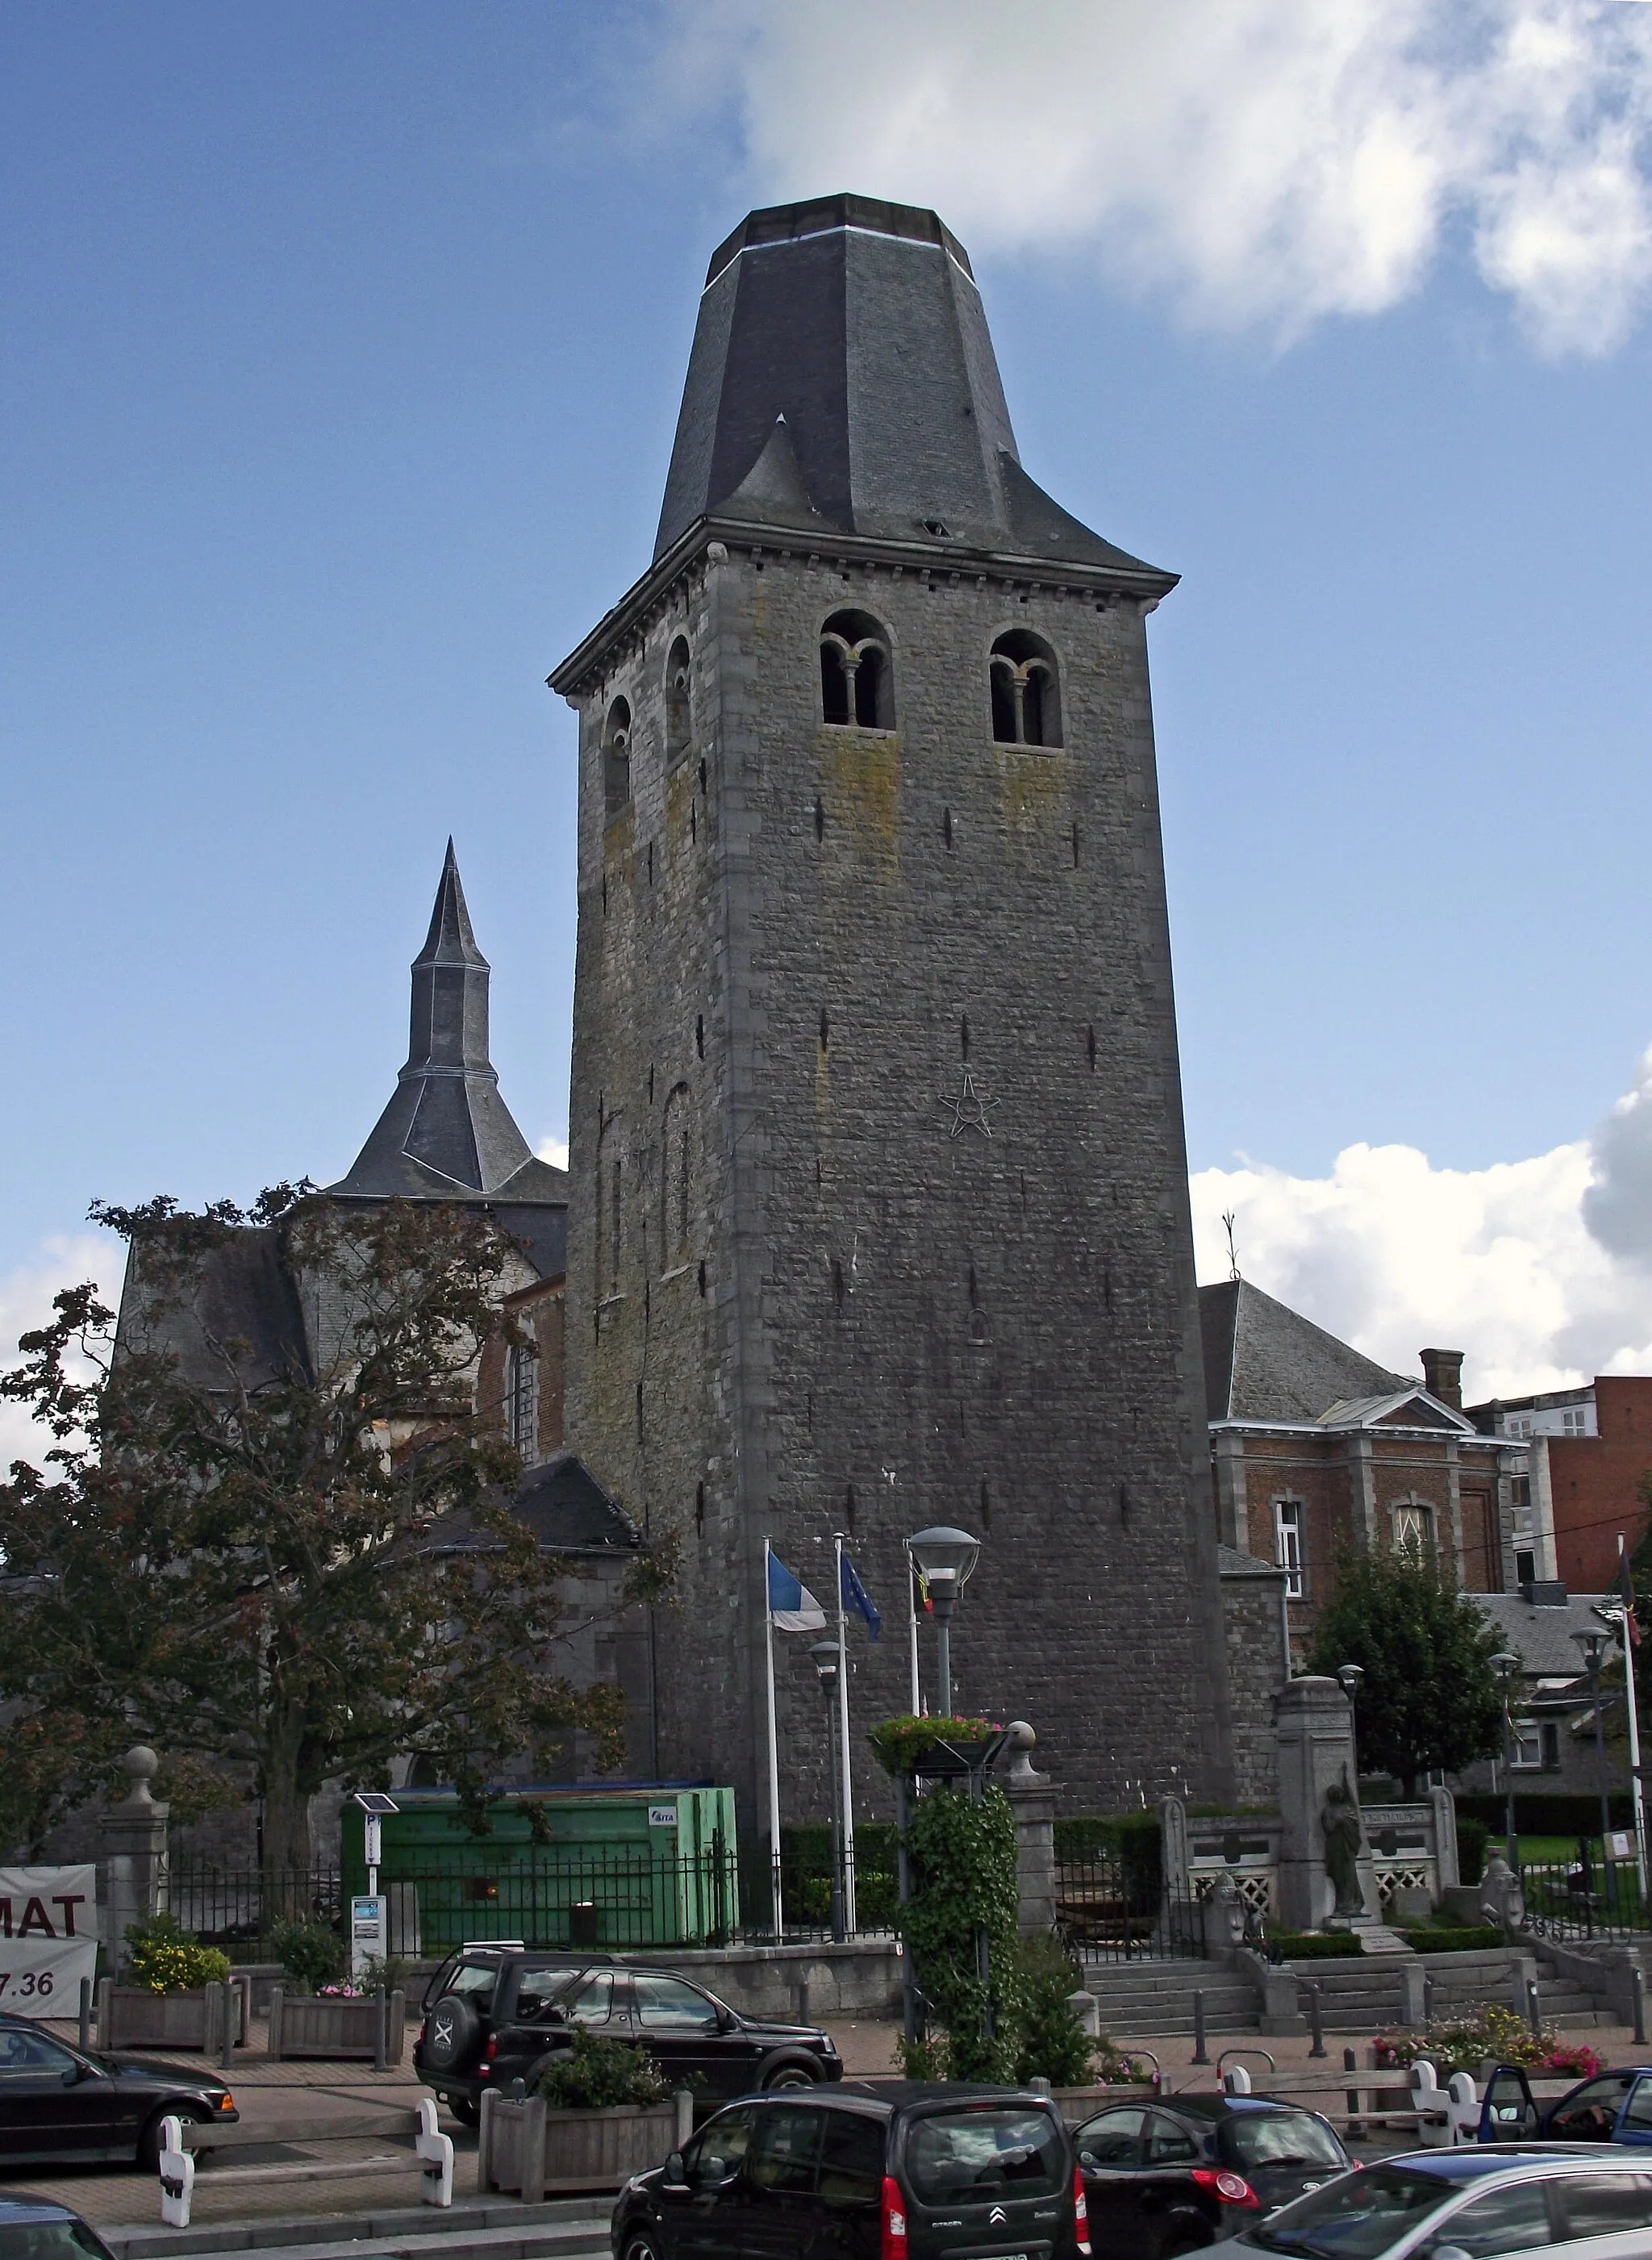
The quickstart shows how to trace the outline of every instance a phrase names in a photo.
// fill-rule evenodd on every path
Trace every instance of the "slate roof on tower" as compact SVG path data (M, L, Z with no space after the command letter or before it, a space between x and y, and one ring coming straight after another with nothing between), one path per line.
M476 946L450 838L426 940L413 965L409 1056L393 1095L347 1176L325 1190L342 1199L484 1198L499 1210L567 1206L568 1174L534 1157L501 1095L489 1055L489 964ZM504 1217L507 1227L520 1233L523 1227Z
M700 306L655 547L657 559L701 518L905 541L945 541L986 553L1117 569L1171 586L1174 580L1108 543L1065 511L1022 470L979 292L965 250L933 212L849 194L751 212L712 256Z

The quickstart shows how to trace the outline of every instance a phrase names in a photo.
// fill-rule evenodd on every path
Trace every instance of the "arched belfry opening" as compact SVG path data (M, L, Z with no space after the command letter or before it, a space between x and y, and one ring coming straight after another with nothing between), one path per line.
M993 739L998 743L1048 747L1061 747L1062 740L1059 672L1054 651L1041 636L1019 628L999 636L993 644L990 662L990 682Z
M889 731L896 727L893 671L887 631L870 615L862 611L844 610L833 613L821 630L819 649L823 720L828 725Z

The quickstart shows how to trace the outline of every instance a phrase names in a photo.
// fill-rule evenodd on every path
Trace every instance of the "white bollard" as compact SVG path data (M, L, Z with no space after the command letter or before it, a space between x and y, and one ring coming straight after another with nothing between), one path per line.
M175 2116L168 2116L161 2123L159 2168L161 2194L161 2215L163 2225L182 2228L189 2228L196 2166L194 2157L183 2149L182 2121Z
M1440 2089L1434 2066L1427 2060L1420 2060L1411 2066L1410 2081L1413 2106L1418 2114L1417 2138L1420 2147L1448 2147L1453 2143L1454 2135L1448 2099Z
M1455 2144L1474 2143L1478 2142L1482 2099L1473 2077L1464 2070L1452 2075L1448 2084L1452 2140Z
M438 2131L437 2106L433 2099L423 2098L417 2106L420 2127L415 2142L416 2154L422 2163L421 2200L426 2204L446 2208L452 2205L454 2151L451 2138Z

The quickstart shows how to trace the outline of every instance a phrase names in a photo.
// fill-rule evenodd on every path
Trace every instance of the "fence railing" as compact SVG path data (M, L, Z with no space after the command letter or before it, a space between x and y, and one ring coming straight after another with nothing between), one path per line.
M1201 1959L1205 1954L1202 1908L1192 1889L1179 1878L1164 1881L1129 1863L1103 1856L1093 1860L1057 1859L1055 1886L1057 1928L1069 1948L1085 1959L1111 1962L1152 1958Z
M589 1854L502 1845L497 1850L434 1855L380 1871L390 1955L410 1959L439 1957L468 1941L506 1938L541 1949L654 1950L775 1942L766 1875L743 1896L738 1858L732 1848L673 1858L639 1849ZM170 1908L183 1927L245 1959L267 1957L273 1933L288 1921L318 1922L344 1933L347 1892L364 1888L364 1878L326 1868L300 1870L234 1869L187 1860L174 1863L170 1878ZM821 1942L832 1937L830 1876L801 1877L783 1895L787 1942ZM893 1929L893 1891L872 1876L861 1879L859 1936L888 1935Z
M1614 1863L1609 1871L1597 1857L1567 1863L1522 1863L1520 1876L1524 1903L1523 1927L1536 1935L1562 1940L1626 1939L1648 1931L1648 1911L1641 1898L1634 1860Z

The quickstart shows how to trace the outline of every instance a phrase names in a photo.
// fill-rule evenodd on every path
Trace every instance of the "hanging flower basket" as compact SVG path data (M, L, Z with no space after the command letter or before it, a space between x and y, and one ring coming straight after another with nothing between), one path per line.
M1007 1731L1001 1724L979 1718L917 1717L908 1714L886 1720L872 1729L869 1739L880 1763L890 1774L962 1778L990 1766L1007 1740Z

